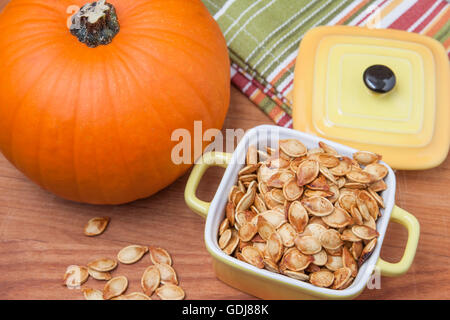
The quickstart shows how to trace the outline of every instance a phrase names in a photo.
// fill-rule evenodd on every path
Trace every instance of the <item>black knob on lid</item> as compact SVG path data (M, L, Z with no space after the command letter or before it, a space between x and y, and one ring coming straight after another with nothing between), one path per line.
M365 71L363 75L363 79L366 86L371 90L378 93L386 93L392 90L396 83L396 79L395 75L391 69L386 66L382 65L375 65L368 67Z

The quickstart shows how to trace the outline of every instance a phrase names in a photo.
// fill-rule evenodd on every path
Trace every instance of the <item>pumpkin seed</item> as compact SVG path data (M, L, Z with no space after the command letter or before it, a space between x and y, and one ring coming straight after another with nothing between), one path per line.
M328 153L337 156L338 154L338 152L332 147L328 145L324 142L321 141L318 143L319 147L323 149L325 153Z
M298 249L294 248L290 248L284 255L282 259L287 268L288 269L292 271L299 271L303 270L313 261L313 257L306 255L302 254Z
M248 192L244 195L236 206L236 212L244 211L248 209L253 204L256 194L256 190L253 188L248 188L250 189L246 191Z
M373 181L377 181L383 179L388 173L388 169L383 165L379 163L374 163L367 165L364 169L364 171L371 175L373 177Z
M239 176L239 180L245 185L245 182L250 182L257 179L257 175L255 174L250 174L246 175L243 175Z
M326 231L328 227L323 226L323 225L316 222L311 221L311 223L306 226L305 231L304 233L308 233L307 232L312 236L320 240L322 233Z
M331 272L327 270L320 270L322 271L315 272L310 274L310 280L309 278L310 283L316 286L321 287L328 287L332 285L334 280L334 274Z
M369 183L369 188L375 192L379 192L383 191L387 189L387 186L383 179L378 181L374 182L370 184Z
M346 157L342 157L342 159L340 160L338 165L330 169L329 170L332 175L337 176L341 177L346 175L351 172L352 168L352 161L350 158Z
M342 256L342 250L343 246L341 246L335 249L325 249L325 252L326 250L328 256Z
M139 292L134 292L124 295L120 296L122 297L122 300L152 300L150 297L143 293Z
M356 201L357 201L356 197L352 194L341 194L341 195L338 200L341 207L342 208L348 212L350 212L352 206L356 205Z
M356 206L357 205L352 205L350 209L350 213L352 217L355 224L361 225L363 223L363 219L361 214Z
M323 197L312 197L310 198L304 199L300 202L306 209L312 215L321 217L326 216L332 213L334 209L334 207L332 203L327 199Z
M247 262L258 268L264 268L263 260L263 256L261 254L259 250L252 246L247 246L243 248L241 252L242 256L246 262Z
M307 198L318 197L322 197L326 198L331 197L334 195L332 191L316 190L306 189L304 192L304 196Z
M376 230L376 224L375 220L371 217L369 216L367 220L364 220L363 225Z
M306 146L299 141L294 139L287 139L285 140L280 140L279 143L280 148L283 152L291 157L295 157L293 158L300 157L307 154L307 150Z
M285 275L291 278L302 281L307 281L309 280L309 276L303 272L294 271L288 270L286 270L282 273Z
M237 231L234 229L233 228L231 238L228 243L226 247L223 250L227 255L231 255L233 253L237 246L239 242L239 239Z
M347 282L351 276L352 270L351 272L350 268L343 267L341 268L340 268L334 272L334 280L333 284L331 288L334 289L340 289L343 285L347 283Z
M102 258L93 261L87 264L88 267L96 271L103 272L107 272L112 270L116 268L117 266L117 261L113 259L107 258Z
M235 212L234 204L232 202L228 202L226 206L226 216L230 224L230 226L234 226L234 222Z
M340 160L336 157L335 156L330 154L325 153L323 154L318 154L318 160L321 165L328 168L332 168L337 166L340 164Z
M156 263L155 265L157 268L159 272L160 276L160 282L163 284L171 283L177 285L178 285L178 281L177 276L175 271L170 265L163 263Z
M280 235L275 232L273 232L269 237L267 240L266 247L266 251L268 255L271 259L272 261L277 262L281 257L283 250L283 244Z
M103 298L104 300L108 300L114 297L116 297L120 295L124 292L125 292L128 286L128 279L124 276L119 276L113 278L106 283L104 288L103 291Z
M371 216L375 219L377 219L379 215L379 208L377 203L370 195L367 191L363 190L361 190L358 195L358 200L365 203L365 207L366 207L370 215Z
M325 231L320 235L320 242L323 247L327 249L331 249L331 250L339 248L343 243L340 237L340 233L334 229L329 229Z
M257 214L252 211L246 210L247 211L238 212L236 213L235 218L235 223L240 228L245 224L254 222L253 221L253 219L259 215Z
M111 279L112 277L110 273L108 272L101 272L94 270L90 268L88 268L88 272L90 276L97 280L106 280L106 281Z
M262 216L258 216L257 223L258 231L258 233L264 240L268 240L272 233L273 233L276 231L274 226L270 223L263 217Z
M84 296L86 300L104 300L102 291L90 288L84 288L82 291Z
M360 256L358 260L358 265L361 266L371 255L372 254L377 242L377 238L374 238L365 246L361 252Z
M296 174L297 174L297 183L299 186L303 186L308 184L315 180L319 173L320 168L318 162L314 160L311 160L307 159L299 164Z
M239 171L238 176L245 176L253 173L256 172L260 165L260 164L256 163L258 164L251 164L246 166Z
M343 266L350 269L351 271L351 275L352 277L356 277L358 272L358 266L356 262L356 261L347 248L348 247L344 247L343 249L342 258Z
M298 185L295 178L293 178L289 180L283 185L283 194L286 200L290 201L294 201L298 199L302 195L303 191L303 187L299 186Z
M339 189L342 189L344 186L346 182L346 178L344 177L339 177L337 180L337 185ZM341 193L341 190L340 191Z
M299 235L295 238L294 242L296 247L304 254L308 255L312 255L320 252L322 248L320 241L316 238L312 236L299 236Z
M150 258L153 264L160 263L169 264L167 265L172 265L172 260L170 255L165 249L156 247L149 247Z
M348 173L347 173L345 177L354 182L364 184L371 183L373 180L373 178L371 174L367 172L360 169L358 169L354 167L352 167L352 170ZM348 185L347 183L346 186Z
M262 194L256 194L255 197L254 204L257 209L259 212L263 212L267 210L267 208L264 201L262 196L260 195Z
M299 158L292 159L290 162L289 169L294 173L296 173L301 162L302 162L307 158L303 157L299 157Z
M282 188L286 182L294 178L295 175L296 174L289 170L281 170L276 173L272 175L270 179L268 180L267 185L270 187L278 188Z
M295 229L298 232L303 232L309 220L307 211L299 201L294 201L290 206L288 212L288 219L291 224Z
M132 264L138 261L142 258L145 253L147 253L148 249L147 247L138 245L130 245L120 250L117 256L118 260L122 263L127 264Z
M352 231L351 229L346 229L342 232L341 237L342 241L357 242L361 241L361 238L357 237Z
M258 230L257 226L251 223L244 223L240 228L238 232L239 238L243 241L250 241L256 234ZM231 230L230 232L230 240L231 238ZM222 248L220 249L223 249L226 245Z
M261 216L263 218L274 226L274 228L278 228L279 227L286 222L286 220L285 215L277 210L269 210L260 214L260 218Z
M313 261L315 265L320 266L324 266L327 262L328 256L325 250L322 249L317 253L313 255L314 261Z
M91 219L90 219L84 228L84 234L87 236L96 236L102 234L105 230L109 223L110 219L109 217L96 217Z
M161 280L161 278L160 273L158 267L155 265L151 265L153 266L150 266L145 270L141 279L141 286L145 294L149 295L150 297L159 285Z
M382 197L376 192L369 187L368 189L367 189L371 197L375 200L379 207L384 208L385 208L384 201Z
M363 249L363 245L361 240L360 242L353 242L351 248L351 253L354 259L357 260L358 260L361 255Z
M185 294L183 290L179 286L172 284L166 284L155 290L157 295L160 297L161 300L182 300L185 298Z
M218 244L220 249L224 249L228 244L231 239L232 234L232 230L230 229L228 229L223 232L218 241Z
M343 263L342 258L341 256L336 256L328 255L327 263L325 265L326 268L334 272L335 271L343 267Z
M263 263L265 268L266 269L270 271L275 273L279 273L278 265L276 263L269 259L263 259Z
M366 151L358 151L353 154L353 158L360 164L365 166L377 161L381 160L381 156L372 152Z
M376 230L364 225L354 225L352 228L352 232L358 237L365 240L370 240L379 236L379 234Z
M246 160L247 165L256 165L258 162L258 156L257 147L254 145L250 145L247 151Z
M325 176L324 176L320 174L316 179L307 185L308 188L312 190L318 190L325 191L329 191L330 188L326 179Z
M285 247L292 247L294 244L294 240L296 235L296 231L293 226L289 223L285 223L280 227L279 227L277 231L281 238L282 242Z
M323 176L334 184L337 184L337 180L336 179L329 169L327 167L320 165L319 167L319 171Z
M226 217L221 223L219 227L219 236L221 236L230 226L229 220Z
M352 219L350 215L344 210L340 208L335 208L335 210L330 215L322 217L322 219L328 226L336 228L340 228L344 227L348 225L352 222Z
M78 287L80 286L87 281L89 276L88 269L87 267L75 265L72 265L68 267L67 268L63 278L64 284L65 285L70 288L74 287Z
M334 185L330 185L330 192L334 193L333 194L332 196L327 197L327 198L331 203L335 203L339 198L340 193L339 192L339 188L337 186L333 184Z

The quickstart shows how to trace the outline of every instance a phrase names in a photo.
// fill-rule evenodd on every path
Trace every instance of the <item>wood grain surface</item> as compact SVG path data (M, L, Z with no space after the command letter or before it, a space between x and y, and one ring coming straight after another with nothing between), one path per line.
M115 257L120 249L129 244L155 245L166 248L172 255L181 285L185 289L187 299L255 299L217 280L211 265L211 259L204 245L204 220L189 209L185 204L183 196L185 184L189 173L164 190L150 198L119 206L95 206L79 204L60 199L41 189L26 178L0 155L0 299L84 299L80 289L69 290L62 285L62 277L67 266L74 264L83 264L100 257ZM449 237L450 197L450 161L448 157L444 164L435 169L424 171L397 171L397 205L414 214L421 224L421 235L415 260L409 272L401 277L381 279L381 289L366 289L358 299L450 299L450 242ZM241 128L246 130L260 124L271 124L270 119L233 87L232 100L224 128ZM407 235L405 229L394 223L390 223L381 253L383 258L391 262L398 261L402 255ZM147 254L139 263L127 266L121 265L114 271L114 275L126 275L130 282L128 292L140 291L140 278L144 269L151 263ZM198 189L198 196L205 200L211 200L223 173L223 169L212 168L207 172ZM98 237L90 238L83 235L83 227L88 220L96 216L111 216L111 222L105 233ZM101 289L105 283L91 279L83 286ZM0 9L8 1L0 0Z

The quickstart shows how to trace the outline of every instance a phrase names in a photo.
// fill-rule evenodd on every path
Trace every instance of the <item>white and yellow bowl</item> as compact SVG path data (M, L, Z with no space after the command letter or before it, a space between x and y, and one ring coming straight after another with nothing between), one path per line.
M356 150L346 146L294 130L268 125L262 125L248 131L240 142L233 154L216 152L207 153L203 157L203 161L195 166L191 173L185 189L185 200L189 207L198 214L206 218L205 232L204 236L207 249L213 258L213 267L218 278L233 287L260 298L272 299L352 299L359 295L364 289L376 267L383 276L398 276L407 272L413 261L418 243L420 231L419 223L415 217L394 204L395 200L396 181L394 172L387 164L383 163L389 169L389 173L385 179L388 189L381 194L386 208L381 210L382 215L377 222L377 229L380 234L375 250L368 260L361 267L353 283L347 288L343 290L337 290L322 288L263 269L259 269L224 253L218 246L218 231L219 225L224 218L228 194L232 186L236 183L239 170L243 167L248 146L254 144L275 147L279 139L298 139L309 148L315 148L319 141L323 141L333 147L342 155L351 157ZM408 239L402 259L397 263L388 263L379 257L389 220L402 224L408 230ZM196 189L204 173L211 166L219 166L227 168L211 204L196 198Z

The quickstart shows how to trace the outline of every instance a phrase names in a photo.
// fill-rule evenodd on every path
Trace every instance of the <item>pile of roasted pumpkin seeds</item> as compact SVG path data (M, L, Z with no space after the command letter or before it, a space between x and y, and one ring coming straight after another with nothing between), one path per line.
M240 170L237 183L230 191L226 208L226 217L219 226L218 245L227 254L252 265L321 287L328 287L334 289L344 289L351 285L361 266L369 257L374 250L379 234L376 229L376 222L384 205L383 198L378 194L387 188L384 180L389 170L379 162L381 156L374 153L362 151L353 154L353 159L338 154L337 150L320 141L317 148L309 149L296 139L279 140L279 149L258 150L255 145L248 148L245 167Z
M66 286L70 288L80 287L88 280L89 276L100 281L107 281L102 291L90 288L83 288L82 291L86 300L152 300L151 297L154 293L162 300L182 300L186 296L183 290L179 285L177 275L172 266L172 259L169 253L165 249L151 246L130 245L118 251L117 260L109 258L101 258L90 262L85 266L72 265L67 268L63 279ZM135 292L124 294L128 287L128 279L124 276L112 277L111 273L118 265L118 261L123 264L128 265L138 262L148 251L152 264L144 272L141 279L141 287L143 292ZM85 236L97 236L104 232L109 222L109 218L104 217L90 219L84 230Z

